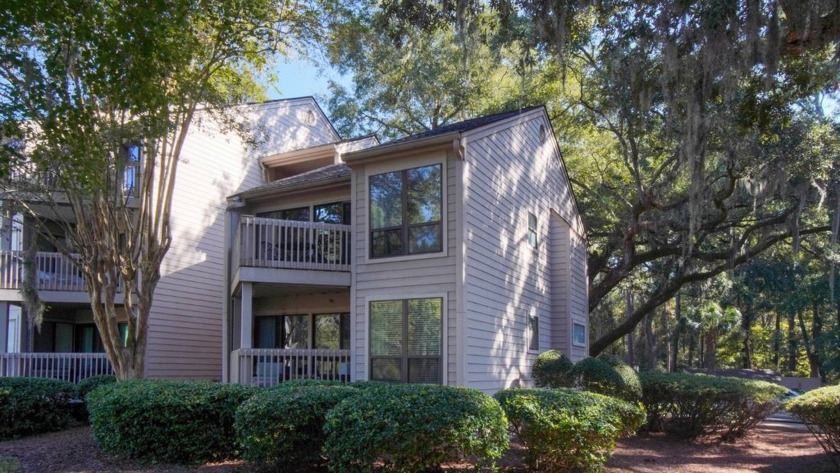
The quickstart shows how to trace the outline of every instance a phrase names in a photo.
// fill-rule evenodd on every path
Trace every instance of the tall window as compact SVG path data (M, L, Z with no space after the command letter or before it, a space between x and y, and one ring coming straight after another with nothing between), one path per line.
M124 177L123 184L125 192L130 195L136 195L139 189L140 170L142 150L140 144L132 144L125 147L126 161L124 171Z
M424 298L417 299L375 301L370 303L370 379L384 381L418 383L442 383L441 353L442 341L442 298Z
M529 351L537 351L540 349L539 342L539 320L538 316L534 315L530 315L528 319L528 328L529 336L528 341Z
M529 212L528 215L528 243L532 248L536 249L538 245L537 232L537 218L534 214Z
M370 176L370 257L374 258L440 252L443 244L442 227L442 164L437 164Z

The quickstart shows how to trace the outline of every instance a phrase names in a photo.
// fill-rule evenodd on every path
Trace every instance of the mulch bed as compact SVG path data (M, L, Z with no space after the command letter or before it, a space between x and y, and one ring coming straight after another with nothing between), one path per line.
M658 434L642 435L621 441L607 467L607 472L670 473L744 472L803 473L825 473L838 471L813 437L802 425L761 424L745 438L731 444L674 441ZM0 443L0 457L13 457L18 459L24 473L59 472L73 473L94 472L161 472L252 473L256 469L242 462L230 462L204 465L197 468L167 465L146 465L101 454L96 447L89 427L80 427L64 431ZM515 445L501 462L501 471L510 473L525 471L521 466L522 447Z

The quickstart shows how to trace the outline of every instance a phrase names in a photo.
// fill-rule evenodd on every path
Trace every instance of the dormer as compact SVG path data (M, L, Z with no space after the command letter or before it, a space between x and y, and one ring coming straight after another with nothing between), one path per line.
M271 182L307 172L330 165L343 163L343 155L349 152L371 147L380 144L376 136L367 136L360 138L341 141L313 147L265 156L260 159L265 171L266 181Z

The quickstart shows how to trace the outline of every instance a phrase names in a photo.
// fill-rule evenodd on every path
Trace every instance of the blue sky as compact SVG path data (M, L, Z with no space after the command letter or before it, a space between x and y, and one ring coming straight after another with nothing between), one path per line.
M333 69L321 71L306 60L290 58L280 60L275 70L278 79L277 83L268 88L269 99L301 97L306 96L316 96L320 105L324 108L328 92L327 86L329 78L349 85L349 78L340 75Z

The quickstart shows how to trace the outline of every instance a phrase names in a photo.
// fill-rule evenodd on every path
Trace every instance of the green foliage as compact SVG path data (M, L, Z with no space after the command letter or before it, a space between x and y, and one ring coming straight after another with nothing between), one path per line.
M512 427L527 449L525 460L529 467L535 470L566 471L577 469L585 471L599 471L607 460L618 438L632 434L644 423L645 415L639 407L627 402L598 394L568 389L528 389L516 388L499 391L495 396L504 410Z
M572 387L574 383L574 378L570 373L574 365L562 352L555 350L549 350L540 354L533 365L532 374L536 386L541 387L555 388L564 387Z
M89 393L100 386L115 383L117 379L112 375L99 375L86 378L82 380L77 384L78 390L78 398L84 401Z
M324 420L328 411L341 401L360 392L352 387L315 384L295 387L287 387L281 384L279 388L267 389L257 394L241 405L236 412L235 428L242 447L242 456L246 460L283 466L292 469L296 467L316 465L323 462L321 451L325 441Z
M480 464L491 463L500 457L508 445L507 420L498 403L492 398L472 389L435 385L410 384L406 385L369 385L359 390L359 394L344 400L327 414L325 429L327 436L324 452L331 470L342 473L372 471L375 462L384 461L390 470L401 472L414 472L436 467L446 461L456 460L464 456L476 456Z
M107 385L93 391L88 395L88 409L95 439L102 452L148 461L192 464L234 457L238 454L235 438L234 419L236 409L246 400L257 392L258 388L248 386L218 383L153 380L139 380Z
M784 387L772 383L737 378L675 373L644 372L640 375L643 391L642 402L648 414L648 425L651 430L663 430L681 438L693 438L705 435L718 435L726 441L741 436L777 409L786 391Z
M74 384L58 380L42 378L12 378L0 377L0 439L7 439L63 429L73 422L71 402L77 395L77 390Z
M571 371L571 375L576 379L578 385L589 391L623 399L630 402L638 402L642 395L641 385L637 374L633 368L614 357L603 355L596 358L590 357L585 358L577 362Z
M784 408L800 418L811 427L811 431L817 438L822 446L829 455L840 455L840 386L835 385L816 389L788 401L784 404Z

